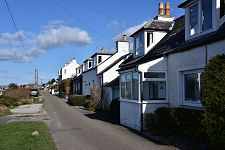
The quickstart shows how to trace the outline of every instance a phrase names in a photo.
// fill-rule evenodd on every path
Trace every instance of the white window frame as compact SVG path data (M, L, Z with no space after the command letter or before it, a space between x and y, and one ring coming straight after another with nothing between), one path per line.
M147 72L154 73L165 73L165 78L144 78L144 73L146 73L146 72L142 72L142 82L147 81L165 81L166 83L166 96L165 100L143 100L144 103L168 103L168 85L167 81L168 83L167 78L167 71L147 71ZM142 90L143 88L143 83L142 85Z
M199 73L203 73L203 70L201 69L197 69L195 70L183 71L182 74L182 105L185 106L191 106L198 107L202 107L201 99L199 102L188 101L185 101L185 76L186 74ZM201 87L201 83L200 81L200 85Z
M215 4L213 3L215 3L214 0L212 0L212 27L210 29L203 31L202 30L202 0L200 0L198 1L193 3L189 6L187 10L188 10L188 16L186 16L188 21L187 26L188 35L189 39L191 39L197 37L197 36L206 34L211 32L214 31L214 27L213 22L215 20L215 16L213 15L214 13L213 14ZM190 34L190 8L196 4L198 4L198 28L197 32L193 35Z
M135 102L135 103L140 101L140 94L141 96L140 89L140 73L136 71L133 72L129 72L123 73L120 74L120 100L122 101L131 102ZM138 81L138 87L139 85L138 90L138 100L134 100L133 97L133 87L132 89L133 81L132 82L133 75L132 74L134 73L137 72L138 74L138 78L139 76ZM131 99L127 99L126 96L126 76L127 74L131 74L131 95ZM122 98L121 95L121 79L122 75L125 75L125 98Z

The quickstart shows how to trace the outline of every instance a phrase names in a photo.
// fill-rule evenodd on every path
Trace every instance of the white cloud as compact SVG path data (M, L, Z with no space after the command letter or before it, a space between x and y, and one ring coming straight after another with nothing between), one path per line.
M54 48L59 46L70 45L75 45L79 47L81 47L89 45L91 43L91 39L86 31L82 30L79 28L74 28L66 26L60 26L59 28L55 29L49 29L44 31L40 34L38 35L36 43L36 47L47 50L47 49Z
M91 42L91 38L86 31L76 27L72 27L61 25L57 27L54 25L58 25L63 23L63 21L61 20L53 20L55 21L50 21L46 28L45 28L37 35L31 32L19 31L20 36L21 36L28 54L29 58L27 56L24 50L23 50L20 42L17 33L13 33L13 34L7 32L0 35L0 61L7 61L9 60L18 63L23 63L31 61L43 54L47 52L45 51L54 48L69 45L74 45L80 47L88 46Z
M107 25L107 27L111 27L115 29L119 28L120 24L117 20L111 20Z

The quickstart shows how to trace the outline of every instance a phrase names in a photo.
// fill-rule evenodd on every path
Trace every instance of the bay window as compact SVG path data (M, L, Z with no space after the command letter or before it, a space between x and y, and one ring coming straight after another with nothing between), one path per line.
M121 97L122 99L137 100L139 99L139 73L137 72L133 72L122 74L121 73L120 79L120 83L121 89L120 87Z
M166 100L166 76L164 72L146 72L144 73L143 90L143 100Z
M201 92L200 80L201 72L193 72L191 73L184 73L184 102L193 103L200 103L200 90Z

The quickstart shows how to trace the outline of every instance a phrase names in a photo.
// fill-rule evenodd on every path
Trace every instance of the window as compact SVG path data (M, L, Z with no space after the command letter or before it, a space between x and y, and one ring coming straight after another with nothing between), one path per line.
M190 7L190 35L193 35L197 33L198 31L198 3L194 5L195 6Z
M132 75L132 92L133 100L138 100L138 92L139 88L138 83L139 79L138 81L139 77L139 76L138 72L134 72Z
M135 38L135 54L138 55L142 54L143 53L144 45L144 34L142 34L138 36Z
M153 33L147 33L147 47L149 47L153 42Z
M225 14L225 0L220 0L220 18L222 18Z
M121 98L125 99L125 75L123 75L125 74L121 75Z
M92 62L90 60L89 62L89 68L93 67L92 66Z
M208 30L208 29L212 28L212 0L202 0L202 31Z
M66 68L64 71L64 74L66 74Z
M127 99L131 99L131 74L126 74L126 97Z
M159 72L145 72L144 74L144 78L145 78L143 82L143 99L146 100L166 100L166 82L165 73Z
M184 74L184 102L200 102L200 90L201 92L200 79L201 73L191 73L187 74Z
M122 99L127 99L138 100L139 98L139 73L137 72L132 72L134 73L129 73L123 74L120 76L121 96Z
M98 63L101 63L102 61L102 56L98 56Z

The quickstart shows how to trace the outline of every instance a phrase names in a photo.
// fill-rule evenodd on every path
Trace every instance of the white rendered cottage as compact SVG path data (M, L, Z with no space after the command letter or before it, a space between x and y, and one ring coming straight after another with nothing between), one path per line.
M122 64L120 70L121 74L120 78L121 90L121 110L120 115L122 124L141 131L144 127L144 116L146 113L153 112L160 107L183 107L193 109L203 109L200 100L200 78L205 66L211 58L217 55L225 54L225 27L224 20L225 16L224 5L225 5L224 1L216 0L217 1L211 0L188 0L178 6L184 8L185 8L185 15L175 20L175 22L171 30L161 39L159 43L144 56L139 59L129 59ZM134 96L136 90L138 95L138 101L123 99L123 97L127 96L127 92ZM135 72L139 72L139 78L135 80L133 76ZM138 86L138 90L135 89L135 82ZM133 71L133 73L129 75L129 71ZM126 79L130 76L131 80ZM121 76L124 74L125 72L125 76ZM129 86L131 90L129 91Z
M170 15L170 8L169 3L165 3L166 11L164 15L163 3L159 3L159 14L152 20L148 22L140 29L130 36L134 38L134 53L132 57L128 58L125 62L120 65L120 71L119 69L120 77L120 122L121 124L132 128L138 130L142 130L143 115L142 114L147 111L152 112L159 107L168 106L167 83L166 84L167 76L167 57L161 56L154 60L145 62L141 64L139 64L140 61L151 53L153 48L166 36L168 32L172 30L174 25L174 17Z
M124 36L122 41L117 41L117 43L116 48L117 46L116 52L112 53L105 53L103 48L101 52L102 53L96 53L93 55L88 59L84 61L83 68L84 70L82 74L82 82L83 86L82 87L82 95L90 95L90 87L94 85L98 87L102 87L103 90L105 95L107 93L109 98L107 103L109 103L113 99L113 95L119 95L119 91L117 86L117 89L111 89L111 87L106 87L104 86L116 79L119 75L117 71L119 67L119 63L120 65L127 57L130 53L129 52L129 43L130 42L126 41L126 36ZM104 101L104 99L101 100Z

